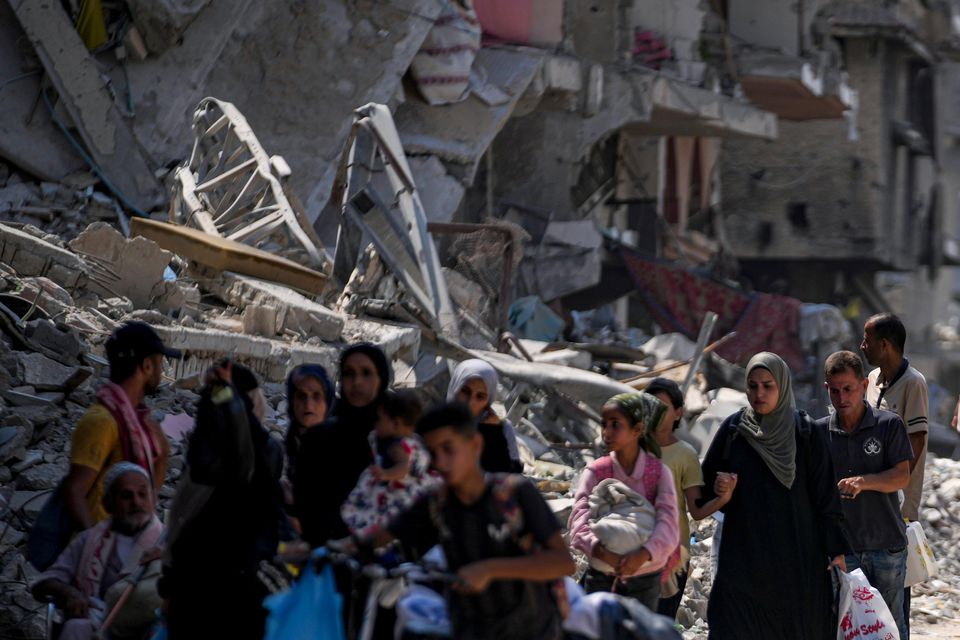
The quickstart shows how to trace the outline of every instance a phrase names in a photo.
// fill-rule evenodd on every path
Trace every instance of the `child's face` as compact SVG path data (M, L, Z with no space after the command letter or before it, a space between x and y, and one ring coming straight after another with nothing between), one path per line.
M385 412L383 408L378 408L378 417L375 423L374 428L376 435L381 438L394 437L400 437L402 426L399 420L391 417Z
M490 399L487 387L483 380L478 378L474 378L465 382L458 392L457 397L459 401L467 405L474 418L478 418L486 410L490 403Z
M292 401L293 414L296 421L304 427L311 428L323 422L327 412L327 401L323 386L316 378L306 377L296 383Z
M683 407L675 408L672 401L666 393L661 391L653 395L664 404L666 408L661 422L656 431L661 434L672 432L674 423L682 416Z
M432 458L432 466L442 477L447 484L452 487L458 487L473 472L479 469L480 455L482 451L482 438L478 432L471 436L465 436L458 433L453 428L440 428L424 434L424 442Z
M619 452L638 446L638 441L643 433L643 425L638 423L634 425L629 417L621 410L614 405L605 405L602 411L602 438L607 449L612 452Z

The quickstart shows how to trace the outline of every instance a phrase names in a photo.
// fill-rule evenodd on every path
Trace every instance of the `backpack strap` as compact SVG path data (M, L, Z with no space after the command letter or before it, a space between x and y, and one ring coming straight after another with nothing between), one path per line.
M589 467L594 474L598 483L604 480L609 479L614 477L614 461L610 455L606 455L595 460Z

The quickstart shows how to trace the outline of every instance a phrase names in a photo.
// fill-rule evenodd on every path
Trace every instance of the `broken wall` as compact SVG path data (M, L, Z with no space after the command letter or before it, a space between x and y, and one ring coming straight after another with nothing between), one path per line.
M780 139L770 143L731 138L726 141L721 161L727 231L734 254L745 260L814 259L868 261L899 267L915 265L916 254L905 251L903 236L892 229L902 229L903 198L890 163L893 147L890 120L897 116L896 83L897 57L882 40L876 53L867 40L848 40L847 61L851 84L860 94L860 109L852 132L848 120L780 121Z

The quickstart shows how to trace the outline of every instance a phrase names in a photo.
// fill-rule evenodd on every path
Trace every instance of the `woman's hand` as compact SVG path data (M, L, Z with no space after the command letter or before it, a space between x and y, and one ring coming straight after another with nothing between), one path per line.
M646 547L642 547L639 551L623 555L617 567L617 574L620 576L629 576L634 575L646 564L652 561L652 555Z
M736 486L737 482L737 473L718 472L714 485L714 493L725 503L729 501Z
M623 556L609 551L602 543L598 542L594 545L591 556L607 564L615 569L619 566Z

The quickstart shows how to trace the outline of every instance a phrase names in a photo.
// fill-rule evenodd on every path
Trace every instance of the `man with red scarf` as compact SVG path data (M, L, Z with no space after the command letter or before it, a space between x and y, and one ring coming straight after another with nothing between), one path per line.
M143 399L159 388L164 357L179 358L181 352L166 347L156 332L147 323L132 321L117 329L105 345L110 368L109 380L97 391L97 400L79 421L73 434L70 457L71 465L63 486L66 504L78 530L86 529L108 517L102 499L104 492L103 480L108 469L118 462L127 461L137 464L148 472L154 490L158 493L164 481L169 450L169 445L159 425L152 419Z

